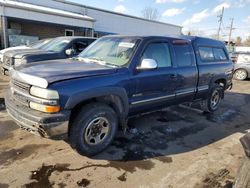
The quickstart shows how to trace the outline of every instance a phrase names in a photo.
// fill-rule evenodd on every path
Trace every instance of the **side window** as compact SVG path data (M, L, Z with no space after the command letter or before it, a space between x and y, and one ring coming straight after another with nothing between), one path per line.
M156 43L152 43L148 45L142 56L142 59L154 59L157 63L159 68L164 67L170 67L172 66L170 52L169 48L168 43L164 42L158 42Z
M80 41L73 43L73 46L72 47L74 51L74 54L78 54L82 52L88 45L88 44L87 40L86 42L82 41L78 42Z
M191 66L192 64L192 59L193 59L192 57L191 50L190 46L186 44L185 45L181 44L183 45L174 45L174 48L176 56L177 63L179 67Z
M213 49L210 47L199 47L199 52L201 60L206 62L207 61L212 61L214 60Z
M228 60L227 59L227 57L224 50L221 48L213 48L213 49L215 60L222 61Z

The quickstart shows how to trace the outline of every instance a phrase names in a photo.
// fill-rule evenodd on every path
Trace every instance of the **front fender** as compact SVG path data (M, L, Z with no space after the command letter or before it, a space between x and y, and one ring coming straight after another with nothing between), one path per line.
M69 110L73 109L77 105L87 100L99 97L113 95L118 96L122 101L125 114L128 114L129 105L128 102L128 97L125 89L124 88L110 87L106 87L104 88L99 88L92 90L88 91L80 92L71 96L70 97L67 101L64 108Z

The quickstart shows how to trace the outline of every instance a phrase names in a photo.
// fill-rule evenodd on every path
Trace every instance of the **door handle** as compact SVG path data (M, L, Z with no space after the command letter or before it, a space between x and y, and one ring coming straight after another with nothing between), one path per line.
M175 79L177 76L177 74L171 74L170 77L171 79Z

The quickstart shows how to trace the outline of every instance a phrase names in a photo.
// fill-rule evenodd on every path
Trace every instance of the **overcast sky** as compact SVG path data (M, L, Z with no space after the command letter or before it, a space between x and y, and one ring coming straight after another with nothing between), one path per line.
M149 6L158 9L160 16L160 21L179 25L184 26L183 31L193 30L197 30L201 33L205 35L211 35L216 33L218 28L218 16L221 12L222 7L226 8L225 9L221 34L227 39L229 31L228 27L230 26L231 18L234 18L234 24L233 37L241 36L243 38L250 35L250 0L69 0L71 1L108 10L116 11L117 12L137 16L141 16L141 11L144 7Z

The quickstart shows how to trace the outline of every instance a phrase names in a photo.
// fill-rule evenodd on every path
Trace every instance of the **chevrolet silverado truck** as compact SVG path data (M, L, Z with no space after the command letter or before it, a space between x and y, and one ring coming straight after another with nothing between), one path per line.
M203 110L210 112L217 110L224 95L224 91L232 86L233 66L223 42L205 38L185 36L175 37L140 36L108 36L99 39L93 43L76 58L60 60L56 60L21 66L11 72L11 85L5 99L6 107L9 114L21 128L40 136L55 139L67 139L70 143L80 154L89 155L94 155L105 149L112 141L120 125L126 131L128 118L141 113L153 111L172 105L183 103L201 102Z
M53 39L52 39L47 43L45 45L39 46L39 48L28 49L24 50L18 50L6 52L3 56L3 61L2 65L3 73L7 75L10 68L15 68L21 65L25 64L34 63L40 61L70 58L78 55L89 45L96 39L91 37L79 37L75 36L73 37L57 37Z

